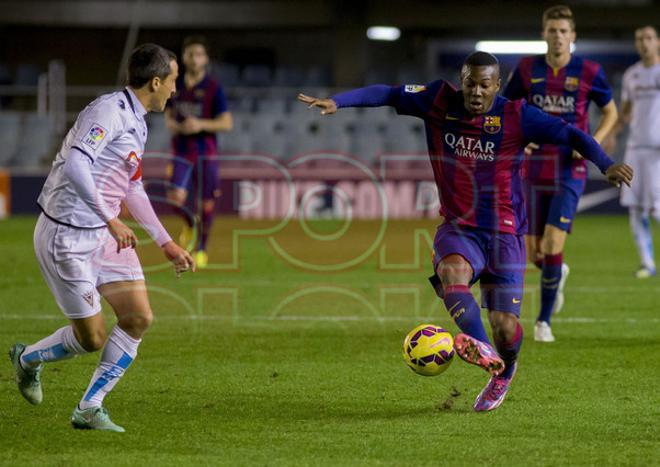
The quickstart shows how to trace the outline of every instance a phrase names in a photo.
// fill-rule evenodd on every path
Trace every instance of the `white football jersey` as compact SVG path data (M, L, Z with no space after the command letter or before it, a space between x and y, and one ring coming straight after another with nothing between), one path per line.
M105 210L117 215L120 211L120 202L125 198L131 180L139 180L141 176L141 162L147 136L147 127L144 117L147 112L131 89L127 88L121 91L103 95L87 106L79 115L75 123L66 136L53 164L50 172L38 200L39 206L48 217L60 223L80 228L102 228L107 224L81 199L69 182L64 172L65 156L73 151L78 151L86 155L92 162L92 176Z
M632 147L660 148L660 63L650 67L645 67L641 61L627 69L623 76L622 91L622 101L629 101L632 105L632 116L627 146Z

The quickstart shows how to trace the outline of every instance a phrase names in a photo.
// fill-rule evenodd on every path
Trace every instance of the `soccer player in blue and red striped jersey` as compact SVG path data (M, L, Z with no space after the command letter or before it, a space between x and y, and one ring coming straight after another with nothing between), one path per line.
M584 159L569 146L533 142L528 149L531 155L524 167L525 196L529 225L526 240L529 258L541 271L541 305L535 328L535 341L553 343L554 339L550 326L551 315L562 308L564 300L563 290L569 270L563 259L564 246L576 212L579 198L585 187L587 172ZM570 48L575 39L575 26L572 12L567 6L557 5L546 10L543 15L543 36L549 49L546 54L523 58L512 74L503 95L510 99L524 98L532 105L551 115L558 116L585 132L589 132L588 108L592 101L601 109L602 117L592 137L601 144L617 122L617 109L601 66L595 62L572 55Z
M524 159L524 149L530 141L569 145L593 162L615 184L630 183L633 171L624 164L614 164L590 136L559 118L550 116L521 100L511 101L496 95L500 88L499 67L496 57L484 52L475 52L467 58L461 72L461 91L441 79L425 85L384 86L377 85L345 92L328 99L320 99L300 94L298 99L312 107L319 107L325 116L345 107L393 106L399 114L416 116L424 120L429 154L440 197L440 214L445 220L438 228L434 243L435 288L461 332L455 336L455 349L461 358L488 371L491 375L490 381L479 395L474 405L476 411L494 410L503 402L516 369L516 361L522 340L522 329L519 320L526 260L523 235L527 226L520 169ZM492 346L481 321L480 308L469 289L478 280L482 289L483 303L488 310L496 351Z
M214 216L216 199L220 196L218 173L218 150L216 133L231 131L233 124L232 116L228 109L222 86L207 74L209 59L207 40L200 36L190 36L183 41L182 60L186 70L177 83L177 92L170 102L165 114L167 125L173 135L172 148L174 156L171 181L173 188L168 191L168 198L174 205L180 207L179 212L187 224L180 238L180 243L187 248L194 237L193 230L195 220L183 210L189 193L194 186L195 211L200 213L201 222L197 243L193 248L197 250L195 257L198 267L203 268L208 264L207 243Z

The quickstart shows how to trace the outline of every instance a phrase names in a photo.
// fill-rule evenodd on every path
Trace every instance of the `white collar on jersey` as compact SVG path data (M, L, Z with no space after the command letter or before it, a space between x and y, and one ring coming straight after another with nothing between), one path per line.
M124 93L127 97L130 106L134 113L139 116L142 117L148 113L147 111L139 100L136 95L130 87L125 87Z

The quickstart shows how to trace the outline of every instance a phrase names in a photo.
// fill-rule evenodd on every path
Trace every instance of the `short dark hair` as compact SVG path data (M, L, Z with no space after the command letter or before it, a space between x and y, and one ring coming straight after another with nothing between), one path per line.
M658 29L654 26L650 24L649 24L642 26L635 29L635 33L638 31L640 31L647 28L652 29L655 33L657 37L658 35Z
M499 61L494 55L487 52L481 51L477 51L472 53L466 58L464 62L464 66L499 66Z
M140 88L156 77L163 79L171 73L170 61L176 60L176 55L172 52L156 44L151 43L147 43L138 46L133 51L130 57L128 67L128 85L134 88Z
M557 5L550 7L543 12L542 21L542 26L545 30L546 22L550 20L568 20L570 24L572 29L575 30L575 23L572 11L569 6L563 5Z
M189 47L193 45L199 45L203 47L207 55L209 55L209 47L208 42L204 36L200 35L193 35L185 38L182 45L182 53Z

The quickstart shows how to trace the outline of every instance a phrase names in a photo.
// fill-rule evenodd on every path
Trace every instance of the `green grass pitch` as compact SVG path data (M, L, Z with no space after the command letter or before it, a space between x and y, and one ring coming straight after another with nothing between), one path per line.
M578 218L565 255L571 267L564 310L554 321L555 344L533 343L533 318L538 305L538 272L529 272L522 316L525 334L518 373L505 403L495 413L473 414L470 405L488 379L486 373L455 358L447 372L433 379L415 375L404 365L400 347L405 334L417 324L429 321L457 331L426 282L430 259L428 241L434 230L434 221L358 222L348 226L342 241L335 239L343 224L327 221L302 226L295 220L282 229L276 222L252 222L218 218L210 255L211 268L177 279L150 245L140 247L156 319L140 348L137 360L105 401L114 420L128 429L124 435L72 430L68 420L96 365L98 354L49 365L43 372L44 402L37 408L25 403L14 386L12 369L6 355L0 367L0 463L4 465L533 465L659 465L660 450L660 277L639 282L631 277L638 263L625 217L582 216ZM33 217L16 217L0 222L0 348L4 353L14 341L33 342L66 323L41 277L32 248ZM113 316L104 308L109 327ZM167 222L176 231L174 219Z

